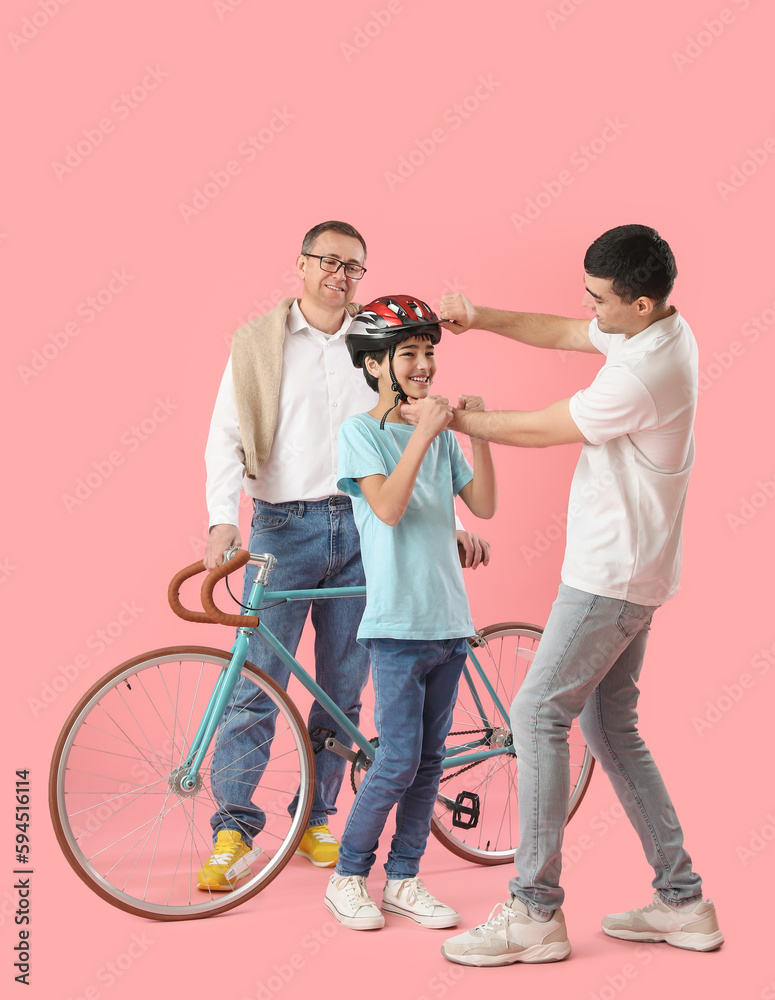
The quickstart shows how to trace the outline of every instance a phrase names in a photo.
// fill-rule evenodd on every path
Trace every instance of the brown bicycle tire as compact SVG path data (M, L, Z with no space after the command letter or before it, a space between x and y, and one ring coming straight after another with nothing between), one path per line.
M151 912L147 907L134 904L106 890L82 864L73 848L62 818L60 806L60 765L73 729L82 714L101 691L106 693L114 689L117 678L138 673L136 668L163 658L193 656L220 665L230 662L230 654L223 650L195 645L180 645L153 650L124 661L93 684L69 714L54 747L48 785L50 815L58 842L69 864L80 878L99 896L116 907L132 914L159 920L199 919L225 912L241 904L266 888L282 870L293 855L305 831L313 803L315 774L313 753L306 725L297 708L283 689L270 677L250 661L244 661L243 676L250 675L249 679L271 692L275 703L282 706L286 720L291 720L304 754L307 770L305 801L301 814L294 818L295 833L283 846L283 856L257 885L232 893L223 893L207 906L204 902L192 908L192 912Z

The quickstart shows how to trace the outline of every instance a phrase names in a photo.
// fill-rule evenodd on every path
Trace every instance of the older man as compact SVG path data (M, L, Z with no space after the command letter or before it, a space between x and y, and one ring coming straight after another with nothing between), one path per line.
M365 273L366 243L358 231L347 223L328 220L306 233L295 265L303 287L300 299L289 298L237 331L216 402L206 452L208 506L211 526L204 562L209 569L221 563L225 549L241 545L237 513L241 488L254 502L249 546L253 551L270 550L278 560L271 583L274 590L363 585L365 581L350 499L337 489L336 432L347 417L373 407L376 396L349 360L344 337L357 307L352 301L358 283ZM264 768L273 725L254 703L249 684L235 691L218 731L213 762L213 790L219 809L211 818L215 846L197 881L205 891L232 889L241 876L225 875L233 863L248 851L266 819L254 796ZM310 607L315 632L316 678L321 687L357 725L362 690L368 678L368 652L354 638L365 606L360 598L323 601L295 601L265 610L261 619L294 654ZM345 759L325 750L317 755L315 793L309 824L297 851L318 867L336 864L339 844L328 828L345 771ZM258 636L252 637L249 658L285 687L290 673ZM315 701L307 721L314 740L327 732L350 745L326 711ZM472 567L489 560L488 544L465 532L458 532ZM245 597L250 587L246 573Z

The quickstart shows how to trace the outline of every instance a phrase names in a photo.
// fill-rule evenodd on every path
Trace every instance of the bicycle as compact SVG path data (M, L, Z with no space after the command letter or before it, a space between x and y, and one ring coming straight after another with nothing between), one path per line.
M205 577L201 590L202 612L185 609L179 599L182 582L206 570L201 561L181 570L170 583L168 597L174 612L187 621L236 626L237 635L230 652L201 646L168 647L139 655L114 668L87 691L68 717L54 749L49 784L49 805L58 842L74 871L103 899L130 913L158 919L194 919L229 910L265 888L290 860L306 828L314 793L314 755L332 751L350 760L353 790L375 757L375 743L352 724L258 617L258 612L275 602L365 596L365 586L269 592L266 588L275 556L239 550ZM501 623L484 628L469 640L468 659L460 683L432 828L432 834L457 856L483 865L511 862L519 835L516 811L516 762L509 725L509 706L536 652L542 629L524 623ZM251 766L259 779L253 800L267 820L252 849L226 872L240 879L228 893L197 889L195 877L212 850L210 816L218 808L213 790L225 777L212 769L213 739L230 697L238 684L253 712L274 717L274 737L262 748L267 760ZM255 629L355 744L350 750L327 732L310 734L291 696L246 658L249 638ZM244 615L226 614L215 605L213 591L216 582L250 562L258 566ZM589 782L594 762L575 722L570 734L571 784L569 819L577 809Z

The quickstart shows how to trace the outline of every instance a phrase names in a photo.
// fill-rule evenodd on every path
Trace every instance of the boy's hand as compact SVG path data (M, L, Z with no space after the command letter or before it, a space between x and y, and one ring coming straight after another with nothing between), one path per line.
M476 396L460 395L458 398L457 408L463 410L485 412L485 405L482 397Z
M418 411L417 430L422 434L426 434L431 441L449 425L452 419L453 410L446 397L432 395L411 404L411 409Z
M441 325L455 334L459 334L471 328L475 324L476 308L462 293L449 293L442 296L440 302L440 309Z

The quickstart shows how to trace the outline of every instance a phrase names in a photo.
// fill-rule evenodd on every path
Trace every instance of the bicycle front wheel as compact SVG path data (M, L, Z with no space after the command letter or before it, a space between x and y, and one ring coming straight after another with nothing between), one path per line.
M457 856L479 864L492 865L512 862L519 839L517 788L517 759L513 750L509 714L510 706L535 656L542 633L541 627L522 623L501 623L486 627L479 633L481 645L472 644L473 653L491 685L490 692L469 657L459 687L450 734L447 740L447 759L442 777L431 829L435 837ZM581 734L578 722L574 721L569 733L571 784L568 819L578 807L591 777L594 760ZM465 754L469 757L468 763L454 764L454 759ZM470 762L471 753L479 758Z
M207 647L185 646L157 650L126 661L92 686L68 718L54 750L49 785L50 811L59 843L73 869L101 898L133 914L160 919L195 919L228 910L267 886L292 856L307 826L314 786L314 759L306 727L295 706L276 682L247 661L235 689L240 707L225 710L236 717L241 755L253 729L260 752L260 765L250 759L222 762L229 748L221 744L219 767L213 768L214 740L204 757L195 786L187 790L183 779L192 741L218 679L231 660L228 653ZM264 819L234 889L219 891L197 888L197 874L213 850L211 815L230 810L222 792L224 776L218 772L226 769L233 789L236 773L248 790L246 800ZM241 823L236 819L229 827L239 831Z

